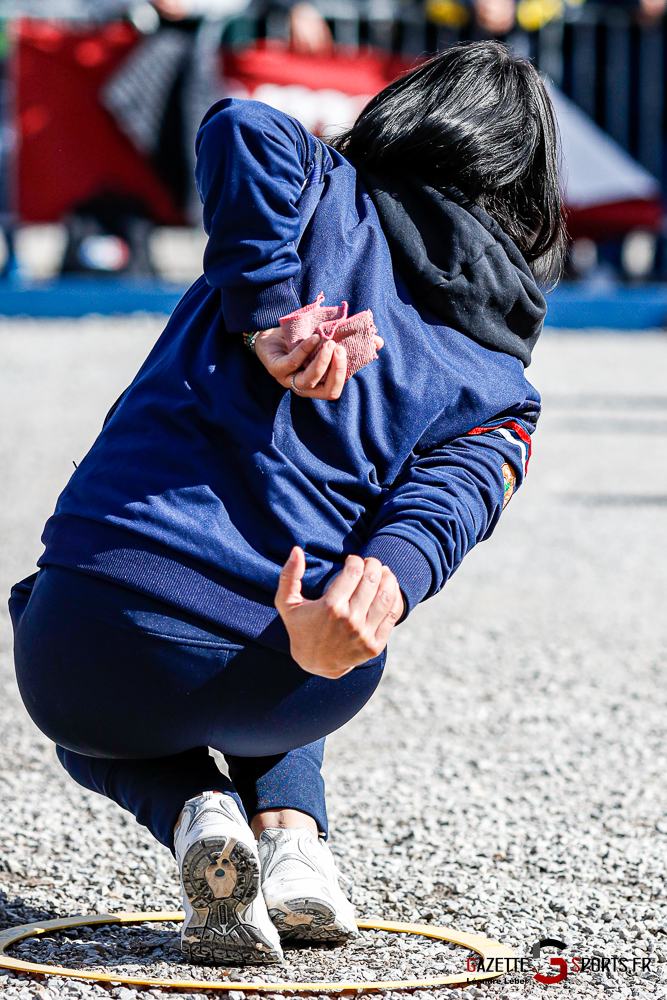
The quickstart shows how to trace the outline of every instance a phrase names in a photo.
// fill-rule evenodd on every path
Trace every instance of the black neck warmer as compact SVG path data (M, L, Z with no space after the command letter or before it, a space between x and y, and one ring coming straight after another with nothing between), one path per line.
M380 176L354 163L374 203L396 267L416 301L442 322L465 334L485 346L518 357L525 366L530 365L531 351L540 334L546 312L545 300L519 249L489 215L454 188L448 188L446 194L432 188L417 178L393 178Z

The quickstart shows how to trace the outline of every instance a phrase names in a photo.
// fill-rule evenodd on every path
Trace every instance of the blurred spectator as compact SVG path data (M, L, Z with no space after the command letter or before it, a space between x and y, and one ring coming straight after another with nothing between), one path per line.
M659 19L664 15L667 8L667 0L640 0L639 7L641 13L644 18L649 21L653 21Z
M546 24L563 16L567 7L579 7L584 0L425 0L424 8L428 19L437 24L458 29L472 22L483 32L502 38L506 36L516 27L530 32L539 30ZM650 24L663 17L667 9L667 0L597 0L604 5L620 6L636 11L640 23Z
M242 14L257 17L276 9L288 12L291 46L300 53L316 54L332 48L333 40L326 22L313 4L291 0L151 0L159 19L158 30L147 36L104 88L102 101L115 117L120 127L143 153L151 158L157 171L175 195L179 205L189 211L193 219L199 217L199 205L192 181L194 137L200 121L210 105L224 94L219 62L220 24Z
M473 5L475 20L478 26L490 34L501 37L507 35L514 26L516 18L516 7L515 0L473 0Z
M224 24L241 15L260 17L276 9L288 16L291 48L300 53L315 55L332 48L333 40L327 23L313 4L288 0L152 0L150 4L130 10L133 19L146 35L101 89L100 100L136 148L146 156L184 214L195 225L200 225L201 209L194 183L194 139L200 120L213 102L224 96L219 49ZM122 266L125 273L152 273L148 245L150 229L129 204L120 205L108 196L80 206L68 221L68 241L62 273L85 272L96 269L84 251L96 234L108 234L122 239L128 248L128 262ZM111 223L117 218L122 219L122 226Z
M646 24L653 23L663 17L667 8L667 0L603 0L605 5L624 7L628 9L633 9L637 11L640 22Z
M517 4L515 0L458 0L426 0L424 7L427 18L434 23L456 29L462 28L472 20L483 32L499 37L504 37L514 28L517 17Z
M270 0L207 0L152 0L152 6L163 20L173 22L205 16L222 17L243 13L259 17L272 8L289 10L290 41L293 50L305 54L316 54L332 47L333 41L328 25L314 3L305 2Z
M290 40L292 49L296 52L303 54L317 54L329 50L333 47L333 39L327 23L317 8L312 3L298 2L292 6L290 13Z

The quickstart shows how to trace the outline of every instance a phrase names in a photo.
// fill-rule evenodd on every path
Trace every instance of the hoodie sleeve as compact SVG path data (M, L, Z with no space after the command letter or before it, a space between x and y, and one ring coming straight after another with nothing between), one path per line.
M209 286L220 289L223 315L227 329L233 332L248 332L277 325L279 318L301 306L292 279L301 266L294 244L299 232L299 215L296 206L307 176L310 145L307 133L295 120L259 102L248 100L226 99L213 106L204 120L196 138L196 184L203 206L203 219L208 242L204 255L204 274Z
M404 597L406 616L421 601L439 592L473 546L491 535L506 504L525 478L531 449L531 436L539 415L539 403L529 399L522 407L504 413L458 438L419 454L385 499L371 528L372 537L360 553L363 557L374 556L395 572Z

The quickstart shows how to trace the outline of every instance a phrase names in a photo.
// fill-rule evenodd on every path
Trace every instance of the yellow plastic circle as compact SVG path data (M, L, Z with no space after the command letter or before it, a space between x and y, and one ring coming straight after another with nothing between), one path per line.
M117 974L63 968L58 966L34 964L6 955L6 948L26 938L73 927L106 924L133 924L144 922L183 921L183 911L157 911L153 912L135 912L67 917L21 925L0 931L0 967L17 971L133 985L210 990L241 990L247 992L302 992L374 991L401 988L424 988L448 985L462 985L497 977L513 968L512 962L518 956L507 946L482 936L456 931L450 928L421 924L365 920L357 920L358 928L416 934L456 944L476 952L486 963L491 959L495 968L503 971L469 972L434 978L396 981L361 982L267 983L224 981L180 980L128 977Z

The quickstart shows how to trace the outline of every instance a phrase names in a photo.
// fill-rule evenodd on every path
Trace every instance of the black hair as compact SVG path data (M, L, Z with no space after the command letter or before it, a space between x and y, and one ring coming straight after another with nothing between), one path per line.
M548 94L535 67L496 41L459 43L433 57L385 88L365 106L354 125L332 143L345 155L384 175L416 175L435 189L457 188L468 198L485 210L516 244L537 278L544 283L557 281L562 269L566 240L558 167L559 157L558 134Z

